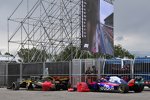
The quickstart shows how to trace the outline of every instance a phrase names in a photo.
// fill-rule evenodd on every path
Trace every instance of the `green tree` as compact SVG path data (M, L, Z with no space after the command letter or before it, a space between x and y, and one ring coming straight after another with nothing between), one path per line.
M92 58L93 56L90 52L83 50L82 50L78 47L72 45L68 45L66 48L65 47L63 51L62 51L57 55L55 55L56 62L57 61L69 61L73 59L77 59L80 58L81 59Z
M14 57L14 55L7 52L3 55L8 55Z
M20 49L18 52L19 57L23 60L24 63L31 62L43 62L47 60L48 56L48 55L45 50L41 50L34 48L30 49Z
M115 57L124 58L125 57L133 59L134 57L134 55L129 52L129 51L125 49L119 44L120 45L115 45L114 48L114 55L105 54L97 53L93 54L93 58L97 58L102 57L108 59Z
M115 57L124 58L125 57L133 59L134 57L134 55L129 52L129 51L125 49L119 44L120 45L115 45L114 48L114 55Z
M114 56L106 54L105 55L100 53L92 53L88 51L82 50L78 47L72 46L73 45L68 45L66 48L57 55L55 55L56 60L59 61L70 61L72 59L76 59L81 58L79 59L94 58L101 58L101 57L109 59L115 57L125 58L124 57L130 58L134 58L134 54L133 56L130 52L129 54L129 51L121 47L123 46L119 45L115 45L114 48Z

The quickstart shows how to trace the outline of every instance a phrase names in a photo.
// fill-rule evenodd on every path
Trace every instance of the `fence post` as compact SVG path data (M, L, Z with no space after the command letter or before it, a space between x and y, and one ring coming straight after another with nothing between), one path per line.
M97 64L95 64L98 71L98 75L97 75L99 80L100 76L101 78L101 72L100 74L101 70L100 66L101 68L100 61L99 59L96 59L95 63Z
M105 73L105 67L106 59L104 59L104 64L102 66L102 75L106 74Z
M79 74L80 80L79 80L81 83L82 79L81 81L82 75L82 59L80 59L80 76Z
M8 63L6 63L6 86L8 83Z
M45 72L45 67L46 69L45 62L43 62L43 75L44 77L46 73Z
M22 81L22 65L24 64L20 63L20 81Z
M74 60L70 61L69 62L69 80L72 86L72 61Z
M131 65L131 78L134 78L134 60L132 60Z

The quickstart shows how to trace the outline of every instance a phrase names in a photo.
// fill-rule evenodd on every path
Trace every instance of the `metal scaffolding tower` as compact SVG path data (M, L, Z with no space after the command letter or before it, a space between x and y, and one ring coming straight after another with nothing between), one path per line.
M37 49L46 51L49 55L48 59L50 60L48 61L55 61L55 55L61 52L67 46L71 44L80 47L81 37L81 20L80 16L81 12L81 1L83 0L22 0L14 11L10 16L8 19L8 52L13 51L13 54L16 54L17 57L17 52L21 49L26 49L37 48ZM32 56L36 55L40 52L34 52ZM32 59L28 59L28 62L31 62ZM37 55L42 55L42 53L41 53ZM39 59L41 58L36 58Z

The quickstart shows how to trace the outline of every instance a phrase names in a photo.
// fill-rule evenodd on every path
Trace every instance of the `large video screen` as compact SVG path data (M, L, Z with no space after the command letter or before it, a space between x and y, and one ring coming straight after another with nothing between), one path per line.
M84 26L83 29L84 30L82 35L82 39L81 44L82 42L82 48L90 51L94 53L99 53L113 55L114 51L113 44L114 46L114 42L113 25L113 20L114 8L112 4L107 2L104 0L84 0L83 11L83 21L84 21L82 25Z

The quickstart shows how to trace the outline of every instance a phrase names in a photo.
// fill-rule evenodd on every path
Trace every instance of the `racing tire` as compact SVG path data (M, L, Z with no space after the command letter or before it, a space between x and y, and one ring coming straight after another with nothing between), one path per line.
M27 90L34 90L33 85L32 87L32 83L29 83L29 85L27 85L26 89L27 87Z
M120 84L118 88L119 92L122 93L128 93L129 89L129 86L125 84Z
M102 86L98 86L98 92L103 92L104 90Z
M13 82L12 85L12 90L19 90L20 86L20 83L18 82Z
M7 86L7 89L12 89L12 86Z
M144 89L144 85L135 85L133 90L134 90L135 93L139 93L143 91Z
M7 83L7 89L12 89L12 82L11 85L8 85Z

